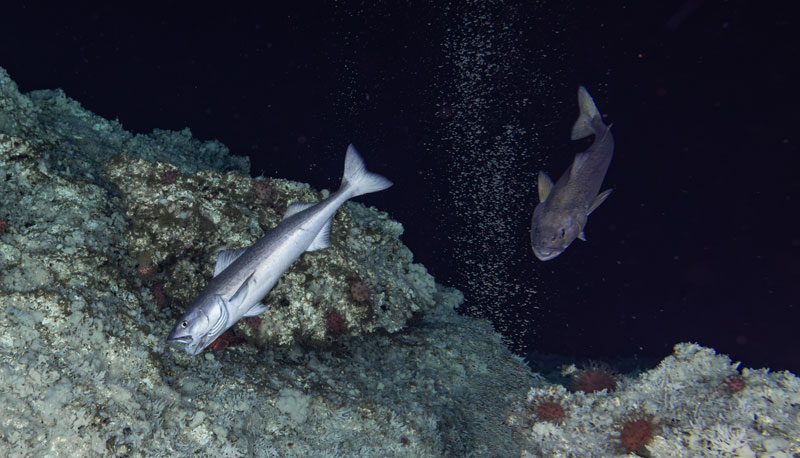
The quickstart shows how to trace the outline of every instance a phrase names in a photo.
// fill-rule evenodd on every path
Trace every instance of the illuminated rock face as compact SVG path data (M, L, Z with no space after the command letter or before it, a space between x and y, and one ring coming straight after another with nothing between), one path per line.
M293 452L313 456L337 446L342 454L366 453L372 456L441 456L454 450L459 457L480 449L494 456L516 447L508 436L485 433L504 430L505 394L523 395L532 382L524 365L509 353L487 322L458 316L452 309L463 301L459 291L438 285L399 240L403 227L382 213L359 204L346 204L333 220L330 249L304 254L269 295L270 311L235 328L247 341L192 357L165 345L165 337L186 303L209 278L216 251L247 245L278 222L286 205L296 200L316 200L325 195L303 184L271 179L268 194L223 147L200 143L185 134L164 132L134 137L119 126L82 109L60 91L40 91L32 98L19 93L4 71L0 70L0 106L4 130L0 137L0 207L8 223L0 238L0 377L7 388L0 391L0 455L137 456L171 455L278 456ZM362 287L351 288L356 278L370 290L367 300ZM342 319L331 323L332 310Z

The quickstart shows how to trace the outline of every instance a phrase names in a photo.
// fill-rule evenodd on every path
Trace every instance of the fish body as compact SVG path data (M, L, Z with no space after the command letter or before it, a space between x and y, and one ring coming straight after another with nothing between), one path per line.
M582 85L578 91L578 101L580 114L572 129L571 140L577 140L594 134L594 140L591 146L585 151L576 155L574 161L555 184L543 171L538 174L538 185L539 203L533 212L531 226L531 242L534 253L538 259L545 261L553 259L563 252L577 237L585 241L584 230L589 215L611 194L611 189L599 193L600 189L613 155L614 141L610 126L605 124L591 96Z
M352 197L385 189L392 185L391 181L380 175L367 171L363 161L356 149L350 144L346 153L344 174L340 188L327 198L316 203L296 203L289 206L282 221L254 244L247 248L220 252L214 271L214 276L173 328L167 339L167 343L183 343L187 354L196 356L241 318L255 316L267 310L261 301L295 260L303 253L328 247L330 226L333 215L343 203Z

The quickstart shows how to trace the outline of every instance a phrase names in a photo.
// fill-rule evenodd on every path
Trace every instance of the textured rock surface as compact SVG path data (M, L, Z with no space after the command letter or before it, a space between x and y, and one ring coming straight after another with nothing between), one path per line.
M152 266L151 283L164 278L164 293L185 309L211 277L217 251L248 247L279 223L287 206L296 202L317 202L327 195L312 190L306 185L278 179L254 180L238 173L199 172L191 175L176 174L172 165L131 158L123 154L108 161L105 166L107 180L119 190L128 225L124 235L130 256L143 266ZM361 335L379 329L392 332L402 329L413 314L429 312L437 306L435 282L422 265L412 263L413 255L400 241L402 226L382 213L348 201L335 215L331 230L331 248L303 254L284 275L265 300L268 310L249 326L240 326L241 332L264 344L289 345L296 339L322 346L338 337ZM356 282L365 288L365 297L355 297L351 291ZM460 299L454 297L445 301L452 304ZM333 327L332 316L340 317Z
M681 344L657 368L634 377L622 377L614 392L576 393L531 374L521 360L511 355L487 322L459 316L452 309L462 301L460 292L436 284L398 239L403 228L378 211L350 202L334 217L331 248L303 255L266 299L271 311L236 328L248 341L219 352L207 351L193 358L163 342L173 323L209 277L217 251L248 245L277 223L286 205L297 200L317 200L325 195L297 182L248 178L246 160L229 156L223 145L194 141L187 131L134 136L83 109L59 91L37 91L24 96L0 68L0 381L0 456L149 456L351 456L634 457L621 446L622 425L632 417L653 420L654 429L638 456L667 457L791 457L800 455L800 382L794 374L740 368L724 356L694 344ZM558 402L564 409L538 412L536 407L544 402Z
M61 89L32 91L27 94L18 93L17 86L4 69L0 68L0 132L25 139L41 151L49 166L63 176L75 177L100 183L100 167L111 157L122 152L151 161L169 162L177 169L184 173L206 170L249 172L249 158L232 156L224 145L215 141L202 142L193 138L188 128L178 132L155 129L151 134L132 134L124 130L119 122L106 120L82 108L78 102L67 97Z
M580 456L603 457L647 456L655 458L728 457L759 457L790 458L800 454L800 379L788 372L771 373L767 370L740 369L738 364L706 347L686 343L676 345L674 354L664 359L658 367L633 378L623 377L613 392L602 391L593 393L569 392L562 386L542 383L531 389L524 401L515 403L507 423L513 426L526 451L522 456L535 457L565 457ZM626 423L642 418L653 425L652 433L636 455L625 449L621 437ZM536 405L545 400L554 401L562 406L565 413L558 421L548 421L536 415ZM737 381L735 388L731 390L731 380Z
M323 195L295 182L250 180L245 161L230 157L220 144L193 141L186 133L134 136L83 109L59 91L39 91L23 96L0 68L0 216L5 222L0 238L0 396L0 456L464 456L516 456L520 451L504 423L507 395L523 396L531 381L527 367L508 352L486 322L458 316L452 309L463 299L458 291L438 286L398 240L402 227L381 213L356 203L345 206L334 219L331 249L303 255L269 297L270 312L255 326L239 325L250 342L189 358L180 347L166 347L164 340L175 320L209 277L218 250L249 244L277 222L287 202L318 199ZM327 328L344 322L332 336Z

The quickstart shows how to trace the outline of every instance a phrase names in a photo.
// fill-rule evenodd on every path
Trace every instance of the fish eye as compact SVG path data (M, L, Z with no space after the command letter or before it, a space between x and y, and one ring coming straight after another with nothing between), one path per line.
M562 227L560 231L561 237L562 238L566 237L565 236L565 229L563 228Z
M185 328L184 329L188 327L188 321L185 320L180 323L181 328Z

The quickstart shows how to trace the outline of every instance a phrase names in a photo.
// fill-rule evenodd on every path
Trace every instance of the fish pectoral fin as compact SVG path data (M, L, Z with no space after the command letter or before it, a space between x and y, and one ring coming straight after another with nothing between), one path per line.
M587 241L584 231L581 231L578 237L579 240L583 241Z
M220 273L246 251L247 247L235 250L225 250L218 253L218 257L215 265L214 270L213 276L216 277Z
M309 246L305 251L314 251L326 248L330 246L329 236L330 232L331 224L332 219L329 219L325 224Z
M251 317L256 316L268 310L267 306L260 303L257 303L247 311L243 316L246 317Z
M553 182L549 177L544 171L540 171L538 175L538 189L539 201L540 203L545 201L549 195L551 191L553 186Z
M254 273L251 273L241 284L238 289L231 294L223 297L226 301L232 304L239 304L243 303L247 296L249 291L250 282L254 282Z
M613 190L614 189L609 189L599 194L590 207L587 212L587 216L591 214L595 210L609 197Z
M315 205L315 203L301 202L297 202L289 205L287 208L282 220L284 220L291 216L300 212Z

